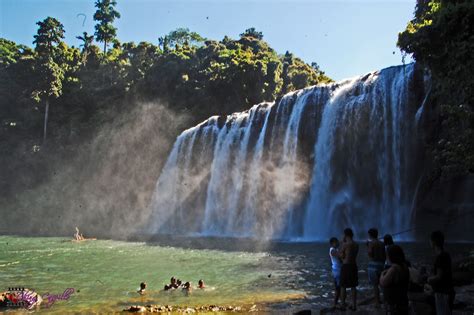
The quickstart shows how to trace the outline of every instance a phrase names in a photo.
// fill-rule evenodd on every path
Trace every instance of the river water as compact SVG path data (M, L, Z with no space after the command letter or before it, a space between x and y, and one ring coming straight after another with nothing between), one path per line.
M332 283L329 274L330 267L326 243L302 243L260 242L249 240L226 238L191 238L161 237L149 242L101 240L76 243L64 238L0 236L0 276L2 289L21 286L32 288L40 294L62 294L68 287L75 290L68 300L58 300L49 308L40 308L35 312L118 312L130 305L162 304L196 306L211 304L251 306L256 303L260 309L271 310L287 309L295 305L310 304L314 309L330 306L332 295ZM207 290L194 290L188 297L180 291L163 292L162 289L173 275L185 281L191 281L195 287L199 279L204 279L208 286ZM411 261L429 264L432 258L428 242L403 244ZM361 290L368 290L365 270L366 264L365 246L361 244L361 252L359 260ZM474 246L467 244L456 244L449 247L454 256L465 253ZM143 297L135 293L141 281L148 282L148 294Z

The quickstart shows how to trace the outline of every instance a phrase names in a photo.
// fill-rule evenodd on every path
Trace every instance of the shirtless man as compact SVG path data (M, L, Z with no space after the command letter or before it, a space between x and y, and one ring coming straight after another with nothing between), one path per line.
M350 309L355 311L357 307L357 297L358 275L357 258L359 247L357 243L353 241L353 231L349 228L344 229L344 234L343 243L340 252L340 256L343 262L341 269L341 276L340 280L341 292L341 300L343 310L346 306L346 294L347 296L346 288L351 288L353 304Z
M383 242L378 239L378 230L375 228L370 228L368 232L367 250L369 259L368 268L368 277L370 285L372 285L375 299L376 307L379 308L381 303L380 298L379 282L381 274L384 269L384 266L386 258L385 247Z

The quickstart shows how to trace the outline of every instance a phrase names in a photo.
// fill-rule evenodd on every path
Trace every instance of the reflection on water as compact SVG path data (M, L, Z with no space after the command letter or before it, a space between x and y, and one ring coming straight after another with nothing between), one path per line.
M195 306L207 304L234 305L261 303L271 303L270 307L285 307L290 299L293 304L310 303L315 307L323 307L329 305L332 286L326 244L306 243L263 243L239 239L161 237L152 241L129 242L102 240L79 243L74 243L62 238L31 238L0 236L0 277L2 286L23 286L33 288L40 294L62 294L67 287L76 290L67 301L58 300L47 312L56 312L89 310L118 311L131 304L162 304ZM189 297L179 291L163 292L162 289L173 275L184 281L191 281L195 287L199 279L204 279L210 289L204 291L195 289ZM431 258L428 244L406 244L408 255L413 261L429 263ZM148 282L147 296L139 296L136 292L141 281ZM452 253L466 252L467 245L452 246ZM359 263L362 270L367 265L362 245ZM365 291L365 273L361 272L361 288Z

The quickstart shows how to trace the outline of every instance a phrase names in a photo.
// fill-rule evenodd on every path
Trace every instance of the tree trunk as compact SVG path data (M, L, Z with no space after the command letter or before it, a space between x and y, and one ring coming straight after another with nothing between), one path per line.
M107 41L104 40L104 57L106 55L107 47Z
M43 145L46 141L47 135L47 127L49 111L49 101L47 98L46 102L45 111L44 122L43 139Z

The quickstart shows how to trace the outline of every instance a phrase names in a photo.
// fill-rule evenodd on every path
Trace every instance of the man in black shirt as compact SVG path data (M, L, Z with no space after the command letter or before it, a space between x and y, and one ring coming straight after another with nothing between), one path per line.
M431 234L431 245L435 252L436 256L434 263L433 276L428 278L428 282L432 287L435 295L436 311L437 315L447 315L451 314L451 310L454 297L454 291L452 283L452 274L451 257L444 249L444 234L440 231L436 231Z

